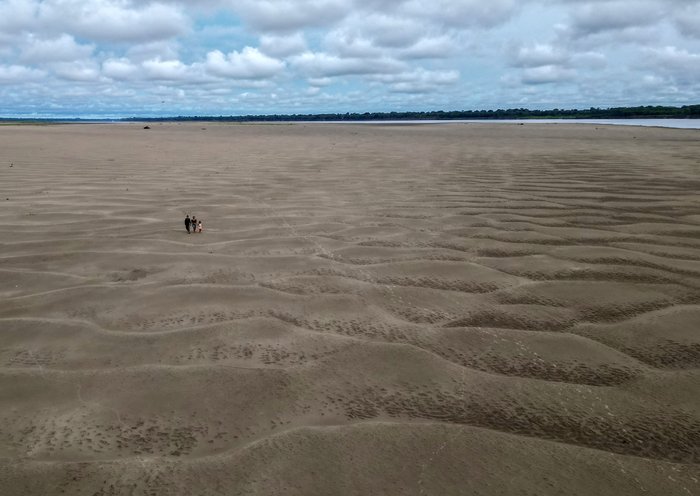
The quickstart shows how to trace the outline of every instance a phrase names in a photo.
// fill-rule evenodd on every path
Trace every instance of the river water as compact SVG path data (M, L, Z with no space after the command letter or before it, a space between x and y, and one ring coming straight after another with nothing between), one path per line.
M390 120L368 121L334 121L331 123L365 124L443 124L466 123L489 124L584 124L609 125L643 126L652 127L678 128L687 129L700 129L700 119L524 119L522 120ZM306 123L323 122L317 121L308 121Z

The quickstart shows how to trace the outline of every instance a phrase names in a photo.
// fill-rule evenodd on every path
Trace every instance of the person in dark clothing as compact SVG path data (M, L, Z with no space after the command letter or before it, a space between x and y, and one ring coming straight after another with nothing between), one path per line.
M188 234L190 233L190 227L192 223L191 219L190 219L189 215L187 215L184 221L185 226Z
M197 221L195 216L193 216L191 220L191 222L192 232L196 232Z

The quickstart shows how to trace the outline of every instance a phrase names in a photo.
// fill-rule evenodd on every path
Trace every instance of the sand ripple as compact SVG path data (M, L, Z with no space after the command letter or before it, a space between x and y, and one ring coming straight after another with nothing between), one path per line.
M0 480L5 494L325 494L693 494L700 491L700 207L696 157L700 152L696 131L578 126L444 126L196 125L160 124L145 132L139 125L61 126L3 126L0 132L1 225L8 227L0 244ZM186 212L205 219L205 234L187 236L181 224Z

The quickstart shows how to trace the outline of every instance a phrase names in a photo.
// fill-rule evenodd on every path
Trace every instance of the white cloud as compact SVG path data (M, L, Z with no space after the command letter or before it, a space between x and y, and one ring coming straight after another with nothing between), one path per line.
M54 75L61 79L78 82L90 82L99 80L100 76L100 68L97 63L90 61L71 61L69 62L62 62L52 63L50 67Z
M250 47L245 47L241 52L235 51L225 54L218 50L213 51L208 53L206 57L206 69L209 73L220 77L238 79L255 79L268 78L276 75L284 70L285 64L281 61L261 53L258 49Z
M573 80L576 74L574 70L555 65L546 65L542 66L528 68L523 71L521 79L522 83L529 85L534 85L565 82Z
M61 62L78 60L90 57L95 48L95 45L82 45L77 43L71 35L63 34L57 38L49 39L38 39L33 36L29 37L21 51L20 60L27 63Z
M180 84L189 84L205 82L212 80L204 72L202 64L198 63L188 65L177 59L169 59L165 60L158 58L135 62L126 58L110 59L102 63L102 74L106 77L118 81L155 81Z
M328 86L332 84L333 80L332 78L328 77L322 77L320 78L310 78L309 77L308 82L311 86L322 87Z
M45 77L45 72L28 67L19 65L0 65L0 84L23 84L30 81L36 81Z
M139 74L139 68L129 60L125 58L121 58L119 59L108 59L103 62L102 67L102 71L105 76L117 80L132 80L137 78Z
M178 48L175 42L168 40L162 40L153 42L141 43L130 46L126 52L125 55L129 60L139 62L155 59L167 60L178 59Z
M167 60L153 59L142 62L141 66L143 70L143 74L145 78L154 80L185 81L191 81L197 78L192 69L178 60Z
M429 37L420 39L412 45L398 51L398 56L402 58L411 59L419 59L446 58L453 54L456 50L455 46L456 44L454 40L445 35L438 37Z
M565 51L560 48L555 47L549 44L543 44L538 43L528 46L522 46L511 55L514 67L532 67L558 65L566 63L569 56Z

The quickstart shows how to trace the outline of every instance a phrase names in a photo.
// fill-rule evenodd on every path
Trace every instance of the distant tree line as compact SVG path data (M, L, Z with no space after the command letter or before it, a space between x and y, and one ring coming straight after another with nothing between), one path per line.
M525 119L622 119L645 118L700 118L700 105L689 105L681 107L661 106L648 106L580 109L566 109L534 110L524 108L489 110L429 111L342 113L244 115L240 116L188 116L148 118L140 117L125 118L124 121L204 121L249 122L300 121L368 121L399 120L484 120Z

